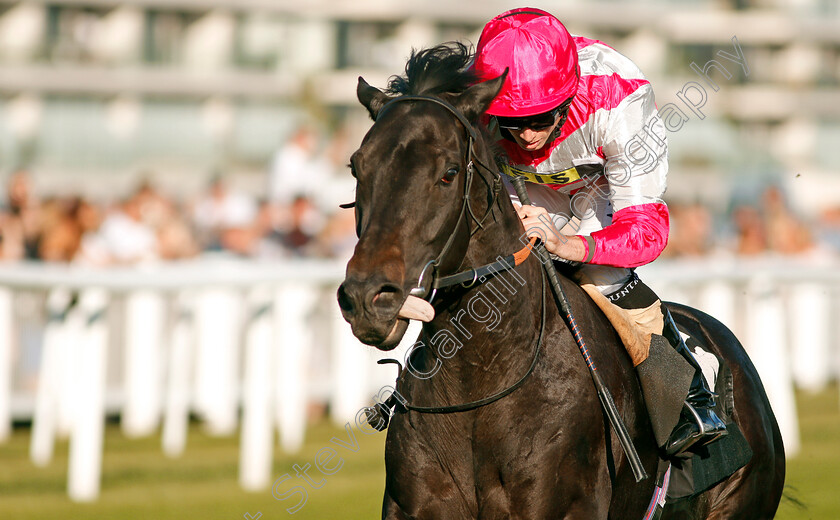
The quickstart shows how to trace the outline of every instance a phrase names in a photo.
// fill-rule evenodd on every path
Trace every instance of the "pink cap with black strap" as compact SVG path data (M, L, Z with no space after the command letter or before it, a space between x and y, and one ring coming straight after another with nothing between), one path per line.
M501 91L487 110L488 115L507 117L523 117L547 112L557 107L576 93L578 82L578 60L576 47L572 37L560 21L552 15L542 10L531 8L520 8L503 13L486 24L480 37L476 52L475 69L484 80L500 76L508 67L509 73Z

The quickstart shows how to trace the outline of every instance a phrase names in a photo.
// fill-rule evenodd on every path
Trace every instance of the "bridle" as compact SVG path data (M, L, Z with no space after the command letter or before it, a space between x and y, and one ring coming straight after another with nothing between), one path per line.
M451 248L463 224L474 220L476 227L470 231L470 237L479 229L483 229L483 223L499 200L502 182L500 173L484 164L474 153L474 145L478 138L477 131L462 113L450 103L436 97L413 95L394 98L384 105L377 114L377 119L391 105L406 101L421 101L434 103L443 107L459 120L467 131L468 141L466 156L466 175L463 202L456 226L438 256L426 263L419 276L416 286L410 290L410 295L432 301L438 289L459 284L466 288L485 281L490 277L518 266L528 257L535 243L535 239L518 252L499 259L495 262L449 275L439 277L437 269ZM410 410L419 412L436 414L461 412L475 409L492 403L510 394L521 386L533 371L537 364L544 334L546 319L545 272L541 270L541 291L542 299L541 324L534 350L532 362L524 375L512 385L503 390L483 399L457 405L434 407L418 406L398 401L393 395L383 403L376 404L378 411L382 413L386 424L381 429L385 428L393 409L403 412ZM493 175L493 183L487 187L492 192L486 213L479 219L475 217L470 202L470 189L474 175L475 163ZM405 376L399 361L391 359L382 359L379 364L392 363L400 367L400 380ZM427 276L431 279L430 290L425 285ZM465 219L468 214L471 220Z
M466 288L472 287L477 281L513 268L523 262L533 248L534 241L516 253L499 259L495 262L441 277L437 270L452 247L464 224L472 221L477 224L469 233L470 237L483 228L483 224L492 211L494 205L498 202L502 184L502 178L498 170L485 165L474 152L474 146L479 137L477 131L465 116L451 104L439 98L419 95L407 95L395 98L386 103L377 114L377 119L391 106L399 102L412 101L422 101L434 103L444 108L457 118L466 130L468 135L468 143L465 158L466 165L463 201L456 225L437 257L427 262L422 269L415 286L409 291L410 295L432 301L438 289L461 284ZM492 185L488 184L488 188L491 192L490 201L484 214L479 220L474 214L471 203L470 191L475 172L475 163L493 175ZM470 219L465 219L468 214Z

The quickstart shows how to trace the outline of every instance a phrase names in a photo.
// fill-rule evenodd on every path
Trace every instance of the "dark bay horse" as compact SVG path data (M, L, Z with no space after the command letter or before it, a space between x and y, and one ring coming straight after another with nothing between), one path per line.
M392 80L389 94L370 86L360 78L357 95L375 122L350 161L357 184L355 207L359 240L337 296L343 313L359 340L383 350L394 349L406 331L407 321L399 317L404 303L418 295L433 299L434 317L426 323L396 389L415 407L442 407L472 403L515 387L514 391L485 405L453 413L429 413L413 410L393 415L386 438L386 480L382 519L641 519L651 498L657 466L656 446L632 365L608 320L572 280L560 279L602 378L610 390L650 477L637 484L615 435L611 435L585 362L545 287L541 263L534 254L487 275L470 277L469 271L521 250L524 230L500 182L491 141L482 135L479 118L501 87L504 77L479 83L469 70L470 53L461 45L449 45L414 53L406 66L406 76ZM754 453L749 463L730 477L682 505L679 511L666 509L664 518L697 519L771 519L779 505L784 479L784 455L779 431L757 373L736 338L715 319L685 306L670 307L678 323L731 366L734 380L734 415ZM466 271L466 282L430 292L431 280Z

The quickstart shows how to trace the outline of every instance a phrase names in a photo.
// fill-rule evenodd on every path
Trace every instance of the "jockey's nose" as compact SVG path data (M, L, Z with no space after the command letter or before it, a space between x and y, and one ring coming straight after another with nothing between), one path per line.
M368 312L386 318L391 318L398 312L403 300L403 292L401 287L393 283L369 280L360 280L348 278L340 286L337 293L339 306L345 319L349 321L357 317L360 312Z
M530 128L526 127L527 128L522 129L520 133L520 137L524 140L529 141L533 140L536 135L536 132Z

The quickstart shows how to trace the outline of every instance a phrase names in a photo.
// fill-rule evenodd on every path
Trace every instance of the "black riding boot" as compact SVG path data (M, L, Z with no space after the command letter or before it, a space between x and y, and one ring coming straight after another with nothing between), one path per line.
M662 310L664 318L663 336L668 340L671 345L695 370L691 385L682 410L679 421L663 447L667 456L677 455L691 448L706 445L728 434L726 426L714 411L716 394L710 389L699 364L686 345L675 324L669 312L663 305Z

